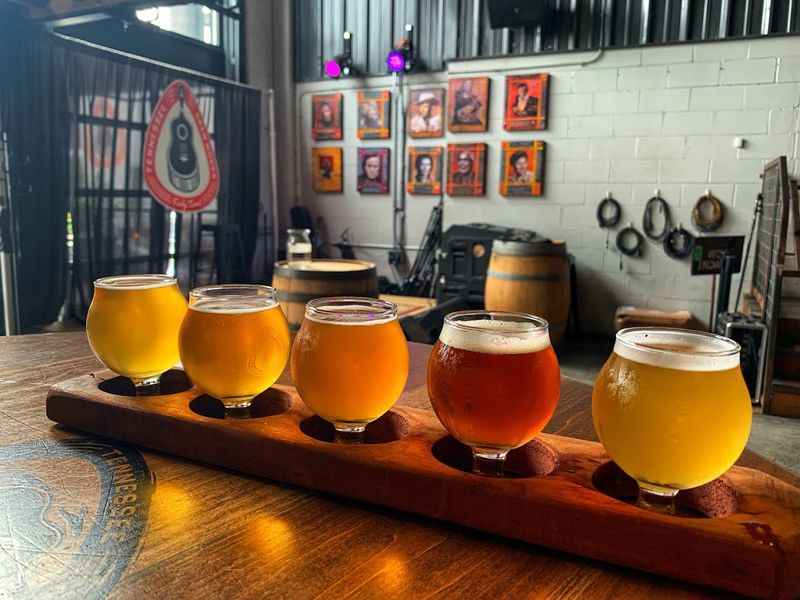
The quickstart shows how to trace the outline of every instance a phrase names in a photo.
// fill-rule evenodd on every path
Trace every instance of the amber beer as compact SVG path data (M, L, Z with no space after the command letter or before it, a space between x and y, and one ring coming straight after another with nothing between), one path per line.
M272 288L260 285L218 285L198 288L191 292L188 312L180 331L180 356L187 375L200 390L218 399L229 409L246 408L252 403L252 399L275 383L285 367L289 356L290 336L287 323Z
M596 432L611 458L629 475L639 483L641 506L674 510L671 500L679 490L700 486L720 476L731 467L743 451L749 435L752 416L751 402L739 365L739 345L727 338L702 332L659 328L630 328L618 332L613 352L598 376L593 392L592 411Z
M343 436L352 435L356 441L367 425L387 412L401 395L407 379L409 360L407 344L397 318L397 307L391 302L366 298L321 298L307 303L305 318L293 345L291 359L291 374L302 400L314 413L333 424L337 432Z
M439 419L452 436L472 448L476 459L475 469L482 472L485 460L499 472L507 452L532 440L545 426L554 412L560 394L560 369L549 339L547 321L528 314L480 311L461 311L447 316L440 336L429 358L427 375L429 397Z
M175 365L179 361L178 334L186 309L186 301L179 289L175 278L164 275L129 275L100 278L94 282L94 294L87 318L86 329L89 343L97 358L113 371L131 379L139 389L157 383L160 375Z

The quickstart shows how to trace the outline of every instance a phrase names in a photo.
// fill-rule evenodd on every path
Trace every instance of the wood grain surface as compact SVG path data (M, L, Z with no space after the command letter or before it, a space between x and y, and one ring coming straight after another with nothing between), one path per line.
M245 598L434 598L438 597L501 598L727 598L728 594L585 559L374 506L246 476L149 451L142 452L55 426L44 415L46 391L52 384L99 369L81 333L0 338L0 557L0 598L125 598L158 597ZM589 386L565 379L559 407L547 430L552 433L593 440ZM410 380L400 405L428 409L424 385L427 346L412 346ZM794 475L747 451L739 464L758 468L796 486L800 482ZM668 562L680 548L663 553Z

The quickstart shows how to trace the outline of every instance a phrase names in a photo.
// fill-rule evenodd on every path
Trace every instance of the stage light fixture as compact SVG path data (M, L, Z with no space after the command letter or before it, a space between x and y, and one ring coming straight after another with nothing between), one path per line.
M414 65L413 32L413 26L410 24L405 24L405 36L395 45L395 49L391 50L387 55L386 61L387 69L390 73L405 73L409 72L413 69Z
M343 76L345 77L355 73L355 69L352 60L352 33L348 31L343 32L344 46L344 53L324 62L324 74L329 78L334 79L338 79Z

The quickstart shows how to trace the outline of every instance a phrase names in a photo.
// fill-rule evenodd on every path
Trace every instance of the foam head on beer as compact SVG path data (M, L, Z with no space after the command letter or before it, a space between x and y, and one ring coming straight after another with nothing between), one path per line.
M560 374L557 358L551 346L546 321L533 316L515 313L492 313L484 311L465 311L447 316L442 332L431 354L428 365L428 388L430 400L439 419L452 436L469 446L502 453L525 444L535 437L551 418L559 396Z
M660 493L700 486L720 476L732 466L744 449L750 430L752 410L748 392L739 366L739 346L733 341L723 337L700 332L652 328L635 328L620 331L617 335L613 352L597 378L593 393L592 413L596 431L608 453L620 467L646 489L650 487Z

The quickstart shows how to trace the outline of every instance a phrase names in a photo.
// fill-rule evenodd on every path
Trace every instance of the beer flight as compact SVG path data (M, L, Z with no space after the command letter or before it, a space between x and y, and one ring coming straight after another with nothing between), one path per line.
M289 362L292 380L306 407L334 426L338 443L359 443L368 424L386 414L403 393L409 369L408 347L393 303L371 298L321 298L308 302L303 323L293 342L273 288L254 284L211 285L190 291L188 305L174 278L164 275L130 275L98 278L87 319L87 335L93 352L109 369L132 380L139 394L157 390L159 376L180 362L196 388L222 402L229 412L248 408L255 397L275 383ZM739 346L728 338L703 332L656 328L635 328L618 331L613 351L596 380L592 400L594 428L611 459L638 483L640 507L674 514L676 493L711 482L728 470L739 457L748 439L751 422L750 398L739 367ZM478 310L449 313L428 361L427 386L432 407L447 432L472 449L475 473L501 477L507 452L531 442L552 418L560 395L560 370L545 320L533 315Z

